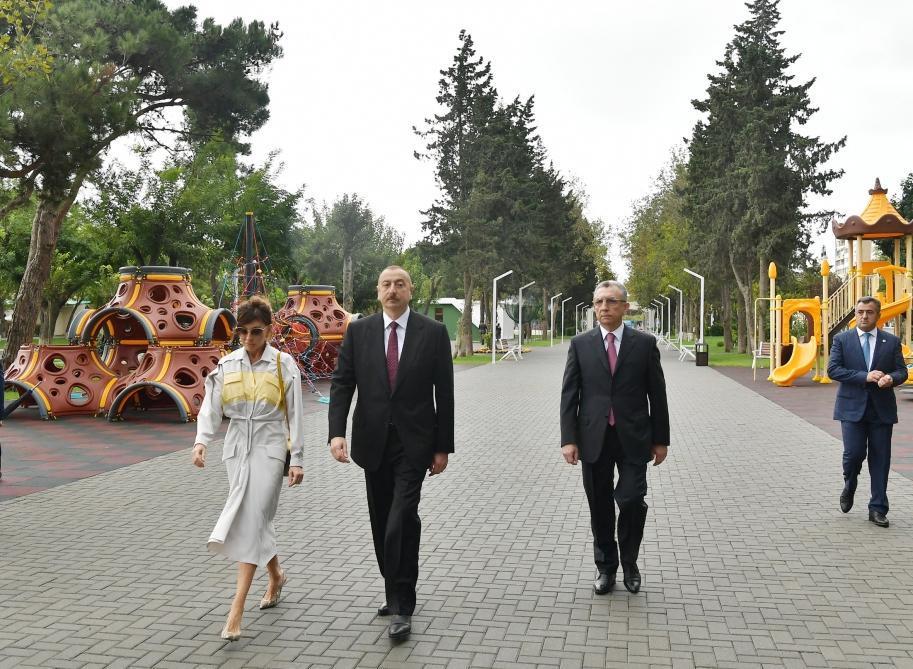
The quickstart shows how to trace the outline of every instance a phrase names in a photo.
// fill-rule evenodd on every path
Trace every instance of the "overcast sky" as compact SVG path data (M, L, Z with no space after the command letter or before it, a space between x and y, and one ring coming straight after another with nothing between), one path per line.
M265 75L270 87L270 121L252 137L253 158L258 162L277 148L286 166L281 180L290 189L305 183L307 196L330 203L344 192L357 192L411 243L422 237L420 209L427 208L437 195L431 163L414 160L413 151L423 147L411 129L434 113L439 71L449 65L457 48L460 28L470 31L478 54L491 61L495 85L504 98L535 96L538 127L546 149L560 171L581 181L589 195L588 215L618 229L630 213L632 202L646 193L674 147L690 134L697 117L690 100L703 97L707 78L733 35L733 26L747 19L748 11L740 0L642 0L635 2L467 1L445 4L425 1L363 1L203 0L195 3L199 16L225 23L236 17L280 22L284 55ZM894 196L903 178L913 170L913 46L908 33L913 21L913 2L902 0L863 3L856 0L782 0L782 42L791 54L803 54L792 70L800 81L818 77L810 96L819 110L806 130L829 142L847 134L848 144L831 162L846 173L833 187L833 195L814 204L852 214L863 210L876 175ZM614 244L613 269L626 275ZM830 251L834 239L828 233L816 245L826 242ZM189 3L166 0L170 8Z

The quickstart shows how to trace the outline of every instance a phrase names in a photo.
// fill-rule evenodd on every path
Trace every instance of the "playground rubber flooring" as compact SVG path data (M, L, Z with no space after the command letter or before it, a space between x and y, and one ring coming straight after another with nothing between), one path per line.
M34 493L191 447L196 431L196 423L178 423L174 411L125 412L123 422L111 423L102 417L72 416L50 421L41 420L35 408L19 408L0 426L0 444L2 448L2 477L0 481L0 502ZM327 405L318 401L318 395L304 392L304 415L326 411ZM323 396L329 396L329 380L317 382L317 389ZM458 365L454 368L457 373L472 369L476 365ZM218 437L223 437L227 424L226 420Z
M813 382L810 374L800 378L790 387L780 387L766 380L767 370L758 370L757 380L753 380L751 368L727 367L715 367L714 369L780 406L838 439L842 439L840 423L832 418L835 398L838 383L822 384ZM892 471L913 480L913 395L897 390L899 423L894 426L892 446ZM910 390L913 386L904 386Z

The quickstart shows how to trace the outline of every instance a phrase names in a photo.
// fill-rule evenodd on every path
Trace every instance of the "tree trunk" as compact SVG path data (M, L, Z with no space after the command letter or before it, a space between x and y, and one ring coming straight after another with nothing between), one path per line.
M730 261L730 265L742 298L740 317L744 319L744 324L740 319L740 327L744 327L743 333L739 338L739 352L743 353L754 348L753 338L754 334L752 307L751 301L752 295L752 284L751 277L753 273L753 268L748 268L743 278L740 273L731 250L729 256Z
M351 254L347 254L344 259L342 283L343 283L343 309L352 314L353 308L353 259Z
M5 338L6 322L6 317L5 304L7 297L5 293L0 293L0 338Z
M769 286L769 278L767 275L767 269L763 258L759 258L759 272L758 279L759 283L758 298L766 298ZM769 318L761 317L756 324L756 328L759 335L759 341L769 341L767 334ZM769 313L770 303L763 300L758 303L761 310L760 314ZM752 311L752 318L754 318L754 308Z
M62 222L70 207L78 187L74 186L71 196L64 199L41 199L34 217L28 257L24 273L15 300L4 359L1 363L6 367L23 344L31 344L41 307L41 299L44 287L49 277L53 255L56 247Z
M55 300L46 300L43 305L41 316L40 318L41 324L39 336L39 343L43 345L52 345L55 334L56 324L60 312L66 301L60 303Z
M464 271L464 309L459 324L457 339L457 356L471 356L473 352L472 343L472 303L474 285L472 272L468 269Z
M732 333L732 298L728 282L724 281L720 286L722 321L724 349L726 353L731 353L733 348Z
M747 349L745 345L746 333L746 322L744 304L743 302L739 301L736 306L737 320L737 349L739 353L746 353Z
M439 275L434 275L430 277L429 295L425 302L423 310L423 314L427 316L429 312L431 304L436 300L438 290L442 281L442 277Z

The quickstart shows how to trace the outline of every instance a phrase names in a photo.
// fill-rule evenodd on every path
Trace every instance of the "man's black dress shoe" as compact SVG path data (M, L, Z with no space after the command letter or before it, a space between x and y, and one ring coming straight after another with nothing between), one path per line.
M391 612L390 608L387 603L383 603L377 610L377 614L379 617L383 617L390 616Z
M392 620L388 628L388 637L395 640L402 640L408 638L411 632L411 616L405 615L395 615Z
M616 582L616 575L603 572L598 572L595 580L593 584L594 593L598 595L604 595L613 589Z
M885 527L885 528L889 526L889 522L885 515L879 511L869 510L869 521L870 521L880 527Z
M634 564L623 564L622 566L624 574L623 581L626 589L633 594L639 592L641 585L641 576L638 567Z
M840 495L840 508L843 513L849 512L852 508L854 500L855 487L847 483Z

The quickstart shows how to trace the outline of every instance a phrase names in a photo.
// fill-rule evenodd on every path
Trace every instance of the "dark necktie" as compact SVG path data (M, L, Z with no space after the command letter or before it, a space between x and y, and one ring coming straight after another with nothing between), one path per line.
M606 336L608 362L610 370L614 374L617 362L617 352L615 346L615 335L613 332L609 332ZM610 426L615 426L614 411L610 407L610 414L609 412L608 422Z
M391 391L394 387L398 368L398 361L399 353L397 327L398 324L395 321L390 323L390 332L386 355L386 363L389 382Z

